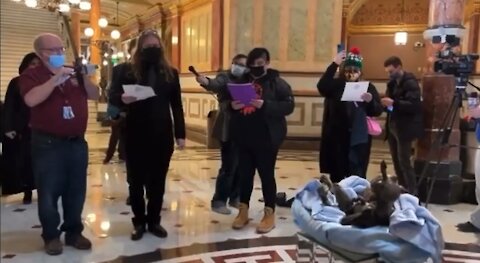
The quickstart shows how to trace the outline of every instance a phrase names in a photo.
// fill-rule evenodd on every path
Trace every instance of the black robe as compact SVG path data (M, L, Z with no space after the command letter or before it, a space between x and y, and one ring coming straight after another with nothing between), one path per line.
M2 186L2 195L7 195L20 193L27 190L31 190L35 189L34 184L34 179L31 161L31 154L30 149L31 139L31 132L29 126L29 109L22 98L18 84L18 76L10 81L6 92L5 101L2 112L2 128L1 132L3 144L3 151L2 160L3 164L0 178ZM13 140L5 136L5 133L15 131L16 135Z
M317 88L322 96L325 97L320 152L320 169L321 173L330 174L332 181L337 182L344 178L353 175L349 166L349 155L351 147L351 130L353 122L353 116L348 110L353 102L342 102L341 98L343 94L346 82L344 79L334 77L339 66L332 62L318 83ZM381 115L383 111L381 104L379 95L375 87L370 83L368 91L374 97L370 103L358 102L358 110L364 110L366 115L372 117ZM365 147L365 153L362 157L366 164L363 170L365 175L367 170L371 144L371 136L367 136L369 137L367 144L362 146Z

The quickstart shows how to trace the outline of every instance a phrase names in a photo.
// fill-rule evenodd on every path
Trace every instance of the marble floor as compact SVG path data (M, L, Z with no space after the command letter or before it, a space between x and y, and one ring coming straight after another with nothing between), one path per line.
M84 234L91 239L94 245L92 251L80 252L67 247L62 256L52 257L48 256L43 252L36 203L29 205L22 205L20 195L3 197L1 201L1 263L46 262L87 263L168 262L295 262L296 239L295 234L298 230L294 223L289 209L277 208L277 227L267 235L261 236L255 233L255 225L263 215L263 204L257 200L261 197L260 183L257 179L251 205L250 216L254 221L245 229L240 231L233 231L230 226L235 215L226 216L212 213L209 206L219 165L219 151L209 150L201 145L189 142L186 150L175 152L169 171L162 222L169 232L169 238L159 239L148 234L140 241L132 242L129 235L131 228L131 210L125 203L127 193L124 164L116 162L106 165L102 163L109 134L100 133L88 136L90 147L90 162L88 178L88 193L83 215L86 228ZM429 208L442 224L447 246L444 254L446 262L480 262L480 235L456 232L455 225L468 220L470 212L474 209L473 205L459 204L450 206L431 205ZM289 197L295 194L296 190L318 175L317 152L303 151L281 151L276 171L278 190L286 192ZM378 174L378 165L382 159L388 159L388 153L384 145L380 144L374 146L369 177ZM320 255L327 262L326 255Z

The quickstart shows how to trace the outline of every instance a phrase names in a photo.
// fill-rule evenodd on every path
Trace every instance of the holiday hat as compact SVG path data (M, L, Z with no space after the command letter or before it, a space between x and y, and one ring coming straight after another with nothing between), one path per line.
M356 67L360 69L362 68L363 63L363 58L360 54L360 49L356 47L352 47L345 60L344 65L346 67Z

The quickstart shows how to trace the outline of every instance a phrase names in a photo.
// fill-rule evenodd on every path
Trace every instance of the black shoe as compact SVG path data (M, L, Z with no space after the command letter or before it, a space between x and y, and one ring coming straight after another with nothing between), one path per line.
M136 241L141 240L143 236L146 231L145 226L139 225L141 226L135 226L133 231L131 233L131 240Z
M130 199L130 195L129 197L127 197L126 201L126 205L129 206L131 205Z
M154 235L160 238L166 238L168 235L167 231L159 224L155 224L157 225L149 225L148 227L148 231Z
M27 205L32 203L32 191L26 191L24 192L23 203L25 205Z

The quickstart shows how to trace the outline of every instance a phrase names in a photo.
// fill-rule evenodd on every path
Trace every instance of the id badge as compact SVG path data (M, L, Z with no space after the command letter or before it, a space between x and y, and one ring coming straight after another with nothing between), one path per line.
M67 120L73 119L75 116L74 114L71 106L64 106L63 109L63 118Z

